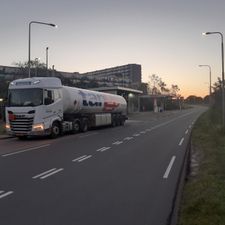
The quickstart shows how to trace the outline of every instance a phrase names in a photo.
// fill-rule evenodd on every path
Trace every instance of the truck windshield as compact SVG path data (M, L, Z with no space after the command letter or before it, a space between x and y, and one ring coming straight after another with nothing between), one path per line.
M34 88L32 89L10 89L9 91L8 106L20 106L18 107L25 106L38 106L43 104L43 89L38 88Z

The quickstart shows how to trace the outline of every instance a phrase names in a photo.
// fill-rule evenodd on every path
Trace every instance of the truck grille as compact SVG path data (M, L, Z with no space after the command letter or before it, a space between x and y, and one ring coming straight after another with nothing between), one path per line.
M31 117L25 117L25 115L15 115L15 116L14 120L11 120L10 123L11 130L15 132L22 132L20 133L26 132L30 132L32 130L33 120L35 118Z

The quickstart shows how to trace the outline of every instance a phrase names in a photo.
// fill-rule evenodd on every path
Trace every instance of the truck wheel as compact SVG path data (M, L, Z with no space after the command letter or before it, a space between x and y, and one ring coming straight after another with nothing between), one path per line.
M112 127L116 127L117 125L116 119L113 118L112 123Z
M54 122L52 125L51 132L51 136L50 134L51 138L57 138L60 134L60 127L58 122Z
M87 120L83 120L81 128L81 132L86 132L88 129L88 121Z
M73 123L73 133L78 133L79 132L81 128L80 127L80 121L79 120L75 120Z

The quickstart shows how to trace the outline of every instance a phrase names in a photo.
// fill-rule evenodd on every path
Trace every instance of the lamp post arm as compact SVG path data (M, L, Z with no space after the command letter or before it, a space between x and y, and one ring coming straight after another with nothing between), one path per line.
M31 56L30 58L31 46L31 24L36 23L36 24L40 24L49 26L56 27L56 25L52 23L48 23L36 21L33 21L29 22L29 30L28 45L28 76L30 79L30 60Z

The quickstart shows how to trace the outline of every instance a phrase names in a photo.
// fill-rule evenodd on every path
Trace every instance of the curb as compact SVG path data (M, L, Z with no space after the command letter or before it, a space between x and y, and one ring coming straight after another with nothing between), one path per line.
M15 138L13 136L5 135L0 135L0 140L8 139L13 138Z

